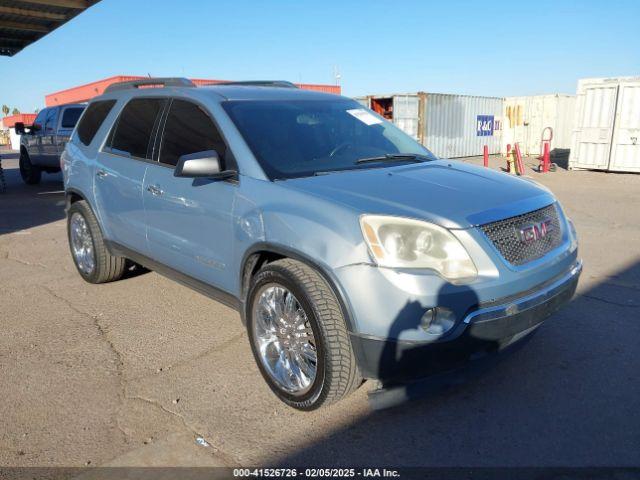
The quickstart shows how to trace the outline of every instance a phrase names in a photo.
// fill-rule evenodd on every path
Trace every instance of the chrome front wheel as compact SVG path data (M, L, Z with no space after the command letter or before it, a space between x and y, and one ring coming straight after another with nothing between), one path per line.
M302 396L311 389L317 374L317 343L307 314L294 294L288 289L278 283L270 283L261 287L255 296L252 310L253 318L253 339L262 365L271 378L281 389L294 396Z

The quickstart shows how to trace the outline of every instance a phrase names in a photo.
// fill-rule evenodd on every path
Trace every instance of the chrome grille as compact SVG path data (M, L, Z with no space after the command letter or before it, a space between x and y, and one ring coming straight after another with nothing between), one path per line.
M513 265L522 265L539 258L560 245L562 238L562 231L556 206L553 204L541 209L502 220L482 225L479 227L506 260ZM538 233L533 233L533 229L545 223L545 228L538 228ZM526 235L523 231L532 234L527 240L523 239ZM545 230L541 235L540 230Z

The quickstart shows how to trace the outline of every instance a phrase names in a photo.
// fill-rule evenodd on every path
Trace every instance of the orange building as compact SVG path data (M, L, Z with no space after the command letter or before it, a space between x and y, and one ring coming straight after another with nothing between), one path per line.
M96 96L101 95L108 86L114 83L135 80L140 80L147 77L135 76L127 76L122 75L111 77L75 87L59 91L45 96L45 103L47 107L72 103L78 103L85 102ZM318 91L335 94L341 94L341 87L336 85L312 84L296 84L299 88ZM210 85L225 82L225 80L201 79L191 79L198 86Z
M10 128L14 127L15 123L20 122L24 123L26 125L31 125L36 118L37 114L33 113L29 113L25 114L21 113L22 114L17 114L4 117L2 121L4 128Z

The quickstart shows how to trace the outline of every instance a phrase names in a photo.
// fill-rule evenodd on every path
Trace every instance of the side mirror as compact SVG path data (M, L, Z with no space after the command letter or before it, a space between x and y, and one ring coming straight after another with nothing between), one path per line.
M174 171L174 177L200 178L202 177L216 179L223 179L235 176L238 172L231 170L222 170L220 158L215 150L210 150L184 155L180 157Z
M14 126L14 127L16 134L20 135L24 135L25 133L25 126L23 122L16 122Z

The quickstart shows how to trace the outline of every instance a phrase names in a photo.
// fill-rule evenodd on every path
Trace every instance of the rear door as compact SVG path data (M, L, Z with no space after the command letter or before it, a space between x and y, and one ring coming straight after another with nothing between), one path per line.
M237 189L237 183L233 181L173 177L174 169L180 156L214 149L223 161L223 169L229 156L227 147L219 131L207 111L199 105L186 100L174 99L171 104L160 141L159 162L148 166L143 192L147 219L149 248L153 259L180 272L229 292L233 291L237 275L233 272L230 263L234 245L232 217L233 202Z
M574 167L588 169L608 169L618 92L618 84L596 84L587 85L577 98L576 119L570 165Z
M640 82L621 82L619 88L618 98L615 122L615 127L613 135L611 151L611 156L609 164L609 169L613 171L640 172Z
M127 248L144 255L148 254L146 238L146 225L142 191L147 167L151 161L155 137L161 116L167 100L163 98L143 98L133 98L126 104L112 128L106 143L98 155L94 181L94 187L97 207L105 234L107 238Z

